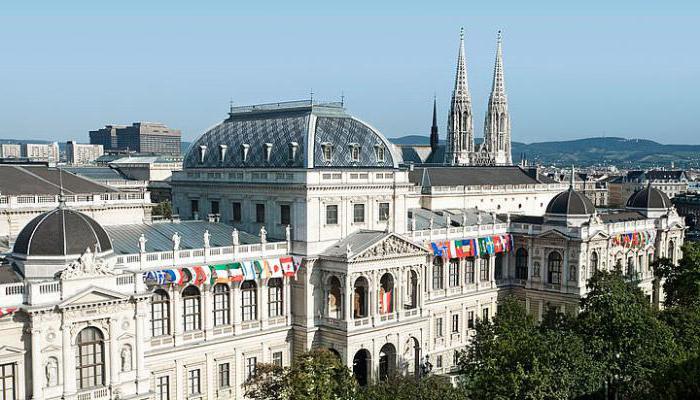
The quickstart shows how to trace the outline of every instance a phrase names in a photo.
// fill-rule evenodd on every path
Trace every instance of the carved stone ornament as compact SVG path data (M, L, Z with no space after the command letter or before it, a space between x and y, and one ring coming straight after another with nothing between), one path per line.
M365 259L380 258L400 255L417 253L423 250L413 244L399 239L393 236L391 236L370 248L360 255L357 259Z
M60 279L62 280L77 279L91 277L115 275L113 269L102 259L96 258L95 254L88 247L76 261L71 262L67 268L60 272Z

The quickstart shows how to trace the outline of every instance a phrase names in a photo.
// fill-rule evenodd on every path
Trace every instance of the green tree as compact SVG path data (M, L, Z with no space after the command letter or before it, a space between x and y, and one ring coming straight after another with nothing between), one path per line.
M161 216L166 219L171 219L172 217L172 206L170 202L166 200L155 205L152 210L152 214L157 216Z
M408 376L396 375L391 377L385 382L376 383L360 390L357 399L360 400L428 400L432 399L449 400L468 400L463 390L454 387L448 378L444 376L432 375L418 380L413 376Z
M273 364L257 364L254 378L244 384L244 391L247 398L258 400L276 400L286 398L285 379L288 371L284 368Z
M665 295L665 299L664 303L666 307L681 306L700 306L700 244L688 242L683 245L683 257L676 267L668 258L660 258L653 263L656 278L664 280L663 287Z
M615 399L619 395L625 398L638 398L647 396L652 386L651 381L655 373L669 366L677 354L671 330L657 319L640 288L633 282L626 279L619 267L610 272L598 271L589 281L588 286L589 292L581 301L582 310L578 317L579 334L583 340L586 352L594 359L601 363L606 375L609 396Z
M512 297L506 299L499 304L499 312L495 317L493 322L481 321L477 324L475 337L460 359L462 379L461 385L470 399L568 399L590 392L596 388L600 380L596 373L599 369L584 349L584 342L573 329L562 329L564 321L569 325L570 321L567 317L554 314L547 317L547 324L540 325L528 314L520 301Z

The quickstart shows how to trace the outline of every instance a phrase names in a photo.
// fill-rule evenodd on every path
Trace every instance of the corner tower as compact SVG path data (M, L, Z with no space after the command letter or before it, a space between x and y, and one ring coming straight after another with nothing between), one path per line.
M490 94L484 127L484 139L485 153L487 153L491 164L500 165L512 165L511 146L511 128L504 77L502 47L502 36L501 31L498 31L497 47L491 94Z
M470 155L474 147L471 99L467 79L467 74L464 45L464 32L462 27L460 34L460 43L454 89L452 95L450 111L448 119L448 132L445 157L445 164L452 165L469 165L470 161Z

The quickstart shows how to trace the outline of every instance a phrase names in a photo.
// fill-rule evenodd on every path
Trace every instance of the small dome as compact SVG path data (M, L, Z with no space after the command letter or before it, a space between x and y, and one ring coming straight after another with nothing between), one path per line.
M29 222L18 235L14 245L13 253L29 257L36 256L44 257L49 256L63 257L83 254L88 247L92 252L101 253L113 250L111 241L105 230L93 219L79 212L63 208L57 208L38 216Z
M569 189L556 195L549 203L546 209L546 214L567 215L589 215L595 213L595 208L591 201L584 195L570 188Z
M650 186L645 187L645 188L638 190L629 197L626 204L626 208L643 209L668 209L672 207L672 203L666 194L660 190Z

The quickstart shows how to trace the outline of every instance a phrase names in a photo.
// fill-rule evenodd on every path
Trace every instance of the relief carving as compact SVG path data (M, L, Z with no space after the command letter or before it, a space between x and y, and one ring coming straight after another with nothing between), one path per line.
M71 262L67 268L60 272L60 280L66 280L90 277L114 275L113 269L102 259L98 259L95 254L88 247L76 261Z

